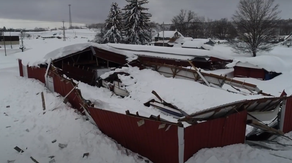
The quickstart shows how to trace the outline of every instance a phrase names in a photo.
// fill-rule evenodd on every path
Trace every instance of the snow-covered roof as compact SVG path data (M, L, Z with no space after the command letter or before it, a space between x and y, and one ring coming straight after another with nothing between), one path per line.
M170 47L152 46L138 45L120 44L108 44L110 47L129 52L139 55L153 56L166 58L179 59L186 60L191 59L195 57L216 57L222 59L227 59L226 57L215 51L210 51L198 49L190 49L175 47Z
M6 36L20 36L20 32L3 32L3 35Z
M224 40L216 39L212 41L215 41L213 42L220 43L228 43L228 40Z
M91 46L91 43L83 43L79 44L75 44L59 48L51 52L50 52L44 56L43 60L39 62L47 62L47 61L56 59L64 57L73 53L75 53L79 51L81 51Z
M235 59L232 63L228 64L227 67L233 67L237 66L251 68L264 69L268 71L277 72L279 73L292 70L291 69L291 66L289 65L280 58L276 56L274 56L268 55L270 56L265 55L261 55L261 56L246 58Z
M179 36L182 36L183 38L183 36L180 32L176 31L162 31L160 32L153 37L158 37L158 36L162 38L163 38L164 35L164 38L170 38L174 37L175 33L177 32Z
M48 63L52 60L64 57L71 54L76 52L81 51L91 46L95 47L109 51L124 55L126 56L129 62L137 58L134 54L116 49L112 48L106 44L100 44L88 42L89 43L82 43L72 44L72 43L66 46L58 46L54 45L54 47L58 47L60 48L44 47L37 47L31 50L28 50L23 53L18 53L18 58L22 60L22 65L36 66L43 63Z
M184 37L184 41L190 41L195 40L191 37Z
M127 109L132 113L139 112L139 114L145 116L156 115L156 116L160 114L163 118L173 122L178 121L170 116L165 116L157 110L153 108L147 108L142 104L152 99L158 99L151 93L153 89L158 93L161 98L170 103L171 103L189 114L195 113L200 111L231 102L244 100L247 99L262 98L262 96L256 95L246 96L239 94L230 93L224 90L205 86L201 84L190 80L167 78L155 71L148 69L141 70L137 67L122 67L124 68L114 70L117 72L126 72L130 74L130 76L119 75L119 78L126 87L127 91L130 93L131 97L126 97L122 99L116 96L112 96L112 92L108 90L93 87L79 83L79 87L85 99L91 100L92 102L96 101L96 105L100 108L117 112L124 113ZM114 71L106 73L101 77L105 78Z
M182 47L185 48L199 48L203 47L205 49L212 49L212 46L206 44L204 44L210 40L207 39L194 39L191 41L187 41L183 43Z

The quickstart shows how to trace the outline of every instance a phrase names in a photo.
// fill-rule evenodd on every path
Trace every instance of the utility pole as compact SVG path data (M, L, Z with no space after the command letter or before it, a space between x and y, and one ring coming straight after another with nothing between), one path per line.
M69 28L71 29L72 28L72 24L71 11L71 4L67 5L69 6Z
M10 34L10 41L11 49L13 49L12 45L11 36L11 29L9 30Z
M163 32L163 47L164 45L164 21L162 26Z
M6 29L4 25L3 30L3 38L4 46L5 56L7 56L6 50L5 39L5 31Z
M22 29L21 32L21 36L20 34L21 41L21 45L20 50L21 48L22 52L24 52L24 48L23 41L24 35Z
M63 23L63 41L66 41L65 34L65 29L64 22L66 21L62 21Z

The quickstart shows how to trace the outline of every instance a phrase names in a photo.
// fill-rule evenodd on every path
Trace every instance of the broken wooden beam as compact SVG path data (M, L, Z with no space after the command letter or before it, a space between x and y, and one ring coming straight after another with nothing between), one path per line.
M33 162L35 163L39 163L36 159L31 156L32 157L30 157Z
M14 149L20 153L23 153L25 151L23 150L17 146L15 146Z
M41 95L42 103L43 110L43 114L45 114L46 107L45 102L44 93L42 91Z
M268 126L264 124L263 124L260 122L256 120L252 119L253 120L247 120L247 124L254 127L270 133L272 134L284 136L284 133L281 131L274 128Z

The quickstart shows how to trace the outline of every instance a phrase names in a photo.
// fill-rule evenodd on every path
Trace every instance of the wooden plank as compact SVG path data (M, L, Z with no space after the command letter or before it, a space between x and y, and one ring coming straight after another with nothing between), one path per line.
M42 91L41 94L42 104L43 110L43 114L45 114L46 107L45 102L44 93Z
M259 122L260 121L252 120L247 120L247 124L252 126L256 128L258 128L262 130L266 131L273 134L284 136L284 133L281 131L268 126Z

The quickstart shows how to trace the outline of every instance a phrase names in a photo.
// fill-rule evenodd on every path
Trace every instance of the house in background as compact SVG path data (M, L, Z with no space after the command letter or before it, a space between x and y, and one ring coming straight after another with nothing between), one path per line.
M158 33L154 36L154 45L157 46L161 46L172 47L176 44L180 44L180 46L182 42L183 43L184 36L179 32L177 31L162 31Z
M210 39L192 39L194 40L186 41L182 44L182 48L200 49L208 50L212 49L212 48L215 44L215 42Z
M18 32L3 32L1 36L0 37L0 45L4 45L4 39L5 41L6 46L11 45L19 45L20 35L20 33Z

